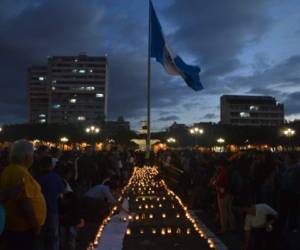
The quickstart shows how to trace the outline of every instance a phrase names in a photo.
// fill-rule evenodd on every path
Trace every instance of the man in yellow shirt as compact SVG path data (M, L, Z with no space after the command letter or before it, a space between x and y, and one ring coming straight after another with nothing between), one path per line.
M10 152L10 165L3 170L0 179L0 191L22 184L24 185L24 191L20 194L4 203L7 217L6 218L6 224L4 236L7 246L7 250L33 250L36 240L41 228L45 221L46 215L46 204L39 185L34 179L29 172L28 169L32 164L33 160L33 145L25 140L20 140L13 143Z

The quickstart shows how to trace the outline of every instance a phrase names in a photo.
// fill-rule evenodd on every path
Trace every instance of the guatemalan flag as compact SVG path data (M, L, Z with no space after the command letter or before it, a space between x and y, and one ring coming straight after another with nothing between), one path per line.
M166 42L163 33L162 29L154 9L151 0L150 3L150 20L151 24L150 31L151 32L150 37L150 56L160 62L168 73L172 75L180 75L185 81L189 87L196 91L202 90L203 87L200 81L199 72L200 74L200 67L196 66L187 65L178 55L173 55Z

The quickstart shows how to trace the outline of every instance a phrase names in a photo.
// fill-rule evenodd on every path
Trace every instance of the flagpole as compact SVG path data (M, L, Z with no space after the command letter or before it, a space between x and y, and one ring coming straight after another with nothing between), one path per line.
M149 164L150 166L150 162L151 142L151 57L151 14L150 1L152 0L148 0L149 4L148 25L148 49L147 68L147 134L146 147L147 159L149 160Z

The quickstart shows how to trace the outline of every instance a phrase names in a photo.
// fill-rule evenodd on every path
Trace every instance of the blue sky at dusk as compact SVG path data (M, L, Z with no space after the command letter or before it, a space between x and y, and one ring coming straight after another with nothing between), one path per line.
M174 52L179 54L187 63L199 65L202 71L200 77L205 89L199 92L195 92L186 86L181 78L167 75L157 62L152 61L153 129L163 129L174 121L189 124L201 121L219 121L219 99L222 94L247 94L272 95L285 104L286 119L300 118L300 2L296 0L230 0L224 1L210 0L152 0L168 41ZM148 0L141 0L0 0L0 94L0 123L19 123L26 122L28 114L26 103L26 74L28 66L46 63L48 56L59 55L76 55L83 52L89 55L108 55L110 70L109 100L108 105L109 119L114 119L121 115L131 121L133 128L137 128L146 115L147 44Z

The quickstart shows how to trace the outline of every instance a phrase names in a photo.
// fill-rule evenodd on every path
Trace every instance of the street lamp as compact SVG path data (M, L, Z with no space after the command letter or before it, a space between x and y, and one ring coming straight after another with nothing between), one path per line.
M97 127L93 125L90 126L85 129L86 133L92 135L90 136L94 136L93 142L94 146L94 150L96 147L96 138L95 138L98 133L100 132L100 128Z
M220 148L221 152L224 152L224 147L225 139L221 137L216 140L219 145L220 143Z
M64 143L66 143L70 140L66 137L62 137L61 139L60 137L60 141Z
M176 139L172 137L171 137L167 139L167 142L170 144L176 143Z
M203 134L204 132L204 130L197 127L192 128L190 130L190 134L193 136L195 136L196 144L197 146L197 138L198 136Z
M193 134L198 135L196 134L200 135L198 134L203 134L204 132L204 130L202 129L197 128L199 127L195 127L190 129L190 133Z
M283 132L285 136L290 137L294 136L295 134L295 130L294 130L290 128L286 129L283 131Z
M284 130L283 133L288 139L289 141L289 147L292 148L291 141L292 138L295 134L296 133L294 129L288 128Z
M70 140L66 137L61 137L60 140L63 146L63 151L65 147L65 143L66 143Z
M225 139L224 139L220 137L220 138L217 139L217 141L220 145L221 144L225 143Z
M93 125L89 127L87 127L85 131L87 132L85 133L92 134L95 135L93 134L98 134L100 131L101 130L97 127Z

